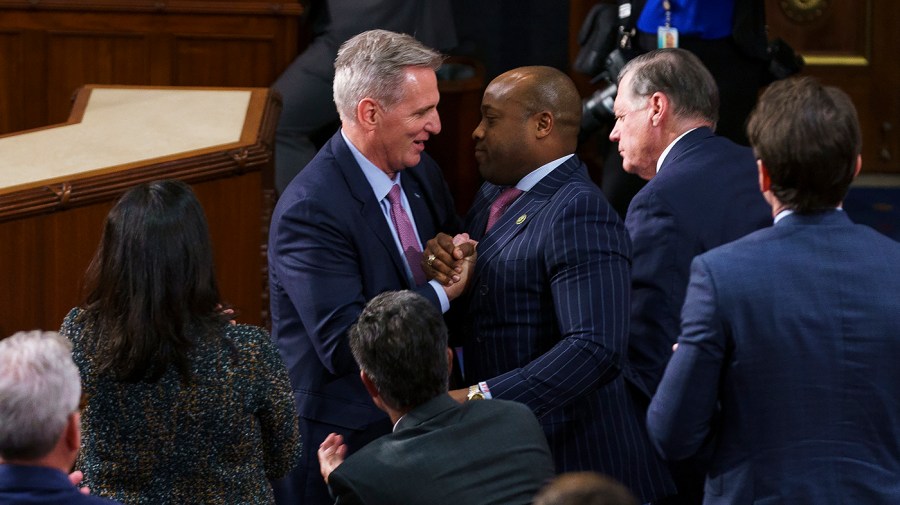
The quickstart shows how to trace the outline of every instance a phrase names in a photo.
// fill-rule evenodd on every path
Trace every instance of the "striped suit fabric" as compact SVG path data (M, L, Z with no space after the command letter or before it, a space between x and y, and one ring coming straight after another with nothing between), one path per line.
M593 470L610 475L626 484L644 503L674 491L667 470L649 445L642 416L623 377L628 336L631 246L623 224L590 177L583 163L574 155L516 200L486 235L484 231L491 203L502 189L490 183L483 184L468 216L465 228L479 244L476 268L467 300L464 329L465 369L467 383L486 381L494 397L522 402L532 408L545 430L558 472Z

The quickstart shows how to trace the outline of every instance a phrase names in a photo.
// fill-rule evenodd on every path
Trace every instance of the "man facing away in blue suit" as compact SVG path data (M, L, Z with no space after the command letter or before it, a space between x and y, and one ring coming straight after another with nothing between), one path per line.
M425 142L442 129L437 110L439 96L435 72L444 58L409 36L382 30L372 30L355 36L342 45L335 63L334 99L342 121L341 129L326 143L309 164L286 188L273 212L268 249L272 334L289 372L297 404L301 436L306 447L315 447L332 432L342 434L351 452L392 429L388 417L375 406L363 386L347 340L347 330L358 317L366 302L384 291L413 289L443 311L461 291L462 285L446 287L425 280L421 267L421 245L441 231L456 233L460 228L451 196L438 166L424 151ZM296 471L273 485L279 504L321 504L333 502L320 475L315 451L306 450Z
M776 82L763 94L748 123L748 135L758 160L758 184L775 217L775 225L694 258L682 318L682 330L676 349L648 411L648 429L658 450L670 460L688 456L714 437L711 469L707 474L704 503L738 505L754 503L900 504L900 303L900 245L865 226L853 224L839 206L861 165L861 133L855 109L846 93L807 77Z
M407 290L380 294L369 302L350 332L350 345L361 370L360 376L374 402L389 415L395 426L393 433L381 437L346 459L341 435L331 434L320 446L318 452L322 474L336 498L336 504L397 505L530 505L537 490L553 477L553 465L543 432L532 412L522 403L501 401L457 403L447 394L452 356L446 327L439 312L421 296Z
M481 121L473 133L479 170L486 183L481 187L464 226L477 245L477 258L467 297L463 301L464 374L471 388L450 392L456 399L497 398L525 403L539 416L559 472L589 470L608 474L625 484L645 503L674 491L666 466L653 451L646 436L643 414L624 378L628 326L630 243L621 220L589 177L585 165L574 155L581 118L581 101L573 82L561 71L548 67L521 67L494 78L483 95ZM439 235L426 246L426 272L443 282L452 281L454 263L466 253L446 235Z
M118 502L89 495L77 488L66 474L74 464L81 440L79 404L81 393L80 375L71 357L71 344L55 332L32 331L18 333L0 341L0 504L71 505L91 505L118 504Z
M633 246L631 315L629 340L630 380L643 391L645 407L655 391L669 358L680 329L680 315L688 282L691 261L697 255L771 224L770 209L758 190L756 165L752 150L714 133L719 113L719 93L713 76L694 54L683 49L662 49L645 53L630 61L620 73L614 107L616 122L610 134L624 160L623 169L649 181L630 202L625 221ZM672 470L679 492L668 504L700 504L706 467L702 457L672 464Z

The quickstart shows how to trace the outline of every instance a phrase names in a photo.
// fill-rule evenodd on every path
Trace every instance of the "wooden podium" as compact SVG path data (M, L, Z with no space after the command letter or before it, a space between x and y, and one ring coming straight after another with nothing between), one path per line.
M236 307L241 322L261 324L267 320L266 248L268 224L274 202L272 156L274 134L280 103L267 88L203 88L115 86L85 86L77 93L69 120L64 124L0 136L0 339L20 330L36 329L57 330L68 310L83 301L83 275L98 244L106 214L123 191L139 183L168 178L179 179L191 184L206 212L212 238L217 276L223 299Z

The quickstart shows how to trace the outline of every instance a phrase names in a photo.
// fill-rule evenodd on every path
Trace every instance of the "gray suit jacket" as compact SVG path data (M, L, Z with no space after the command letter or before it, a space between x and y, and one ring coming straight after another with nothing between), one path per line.
M399 422L395 431L372 442L350 457L330 475L329 484L337 504L398 505L490 505L528 505L540 487L553 476L553 466L543 433L533 414L522 404L497 400L473 401L461 405L446 395L441 395L407 413Z

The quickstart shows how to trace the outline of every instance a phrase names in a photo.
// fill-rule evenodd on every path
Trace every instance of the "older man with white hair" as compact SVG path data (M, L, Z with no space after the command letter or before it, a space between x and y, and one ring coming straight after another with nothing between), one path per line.
M118 502L87 495L73 485L66 473L71 469L80 445L80 415L78 408L81 391L79 372L72 360L70 344L55 332L30 331L17 333L0 341L0 504L24 503L49 505L53 504L88 505L114 504Z

